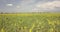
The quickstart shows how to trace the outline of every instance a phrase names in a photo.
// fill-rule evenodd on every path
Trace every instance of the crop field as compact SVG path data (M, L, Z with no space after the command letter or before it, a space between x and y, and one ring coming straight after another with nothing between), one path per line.
M42 14L38 13L40 14L0 14L0 32L60 32L60 13L45 13L47 14L43 13Z

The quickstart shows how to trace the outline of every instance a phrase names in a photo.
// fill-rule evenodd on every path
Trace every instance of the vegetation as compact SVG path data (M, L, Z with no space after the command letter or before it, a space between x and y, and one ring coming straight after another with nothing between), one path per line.
M36 13L33 13L29 14L0 14L0 32L60 32L60 13L41 13L37 14L39 13L34 14Z

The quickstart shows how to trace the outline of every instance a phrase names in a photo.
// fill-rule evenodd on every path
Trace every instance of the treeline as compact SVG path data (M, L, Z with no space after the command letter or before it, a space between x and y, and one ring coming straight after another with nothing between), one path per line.
M29 14L41 14L52 13L59 13L60 15L60 12L0 12L0 14L26 14L24 13Z

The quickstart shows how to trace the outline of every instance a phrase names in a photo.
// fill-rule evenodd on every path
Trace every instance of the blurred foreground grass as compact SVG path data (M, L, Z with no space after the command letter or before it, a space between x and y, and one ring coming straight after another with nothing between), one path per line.
M49 13L45 14L44 13L40 14L0 14L0 32L60 32L60 14L54 13Z

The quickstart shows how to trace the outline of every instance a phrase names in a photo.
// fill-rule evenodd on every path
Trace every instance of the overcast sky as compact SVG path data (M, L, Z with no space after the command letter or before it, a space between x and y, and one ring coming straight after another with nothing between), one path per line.
M60 12L60 0L0 0L0 12Z

